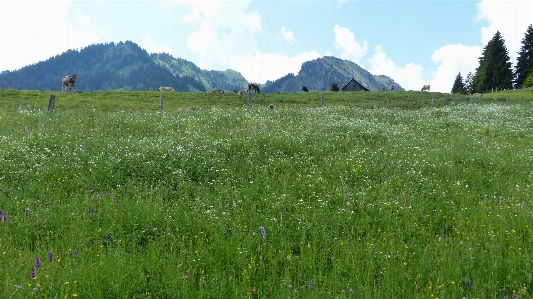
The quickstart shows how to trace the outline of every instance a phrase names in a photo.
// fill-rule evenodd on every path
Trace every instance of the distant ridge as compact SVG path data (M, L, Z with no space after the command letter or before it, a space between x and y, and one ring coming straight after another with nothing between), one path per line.
M78 75L76 86L78 91L144 90L157 90L161 86L171 86L177 91L188 92L204 92L214 89L221 89L230 92L234 89L246 89L248 82L239 72L229 69L224 71L206 70L201 69L192 62L164 53L149 53L133 42L128 41L116 43L94 44L78 50L70 50L41 62L27 66L15 71L5 71L0 74L0 78L8 78L10 88L15 89L19 86L23 89L61 91L61 77L74 73ZM291 73L274 81L269 81L261 85L261 92L300 92L303 85L307 86L310 91L328 91L334 81L341 87L353 78L370 90L380 90L382 86L395 85L395 90L405 90L391 78L383 75L373 75L353 62L329 56L303 63L297 76Z
M350 80L354 79L370 90L376 91L381 90L381 86L387 86L387 91L391 84L394 84L395 90L400 91L405 90L391 78L384 75L373 75L355 63L351 61L330 56L326 56L318 59L304 62L297 76L291 73L275 81L267 81L264 88L264 92L299 92L304 84L311 91L326 91L330 89L332 83L337 82L341 88Z
M161 86L172 86L176 91L195 92L204 92L213 88L219 88L229 90L236 88L242 89L247 83L246 79L236 72L231 70L223 71L211 71L201 70L193 63L183 59L175 58L168 54L150 54L136 44L130 41L116 43L94 44L78 50L70 50L41 62L27 66L15 71L5 71L0 74L1 78L8 78L10 88L15 88L19 86L23 89L44 90L57 91L61 90L61 77L75 73L79 76L75 84L79 91L141 90L157 90Z

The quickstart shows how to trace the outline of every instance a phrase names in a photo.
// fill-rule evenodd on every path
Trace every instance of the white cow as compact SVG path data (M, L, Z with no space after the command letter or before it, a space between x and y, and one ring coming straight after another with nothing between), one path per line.
M175 90L171 87L165 87L161 86L159 89L159 91L173 91Z

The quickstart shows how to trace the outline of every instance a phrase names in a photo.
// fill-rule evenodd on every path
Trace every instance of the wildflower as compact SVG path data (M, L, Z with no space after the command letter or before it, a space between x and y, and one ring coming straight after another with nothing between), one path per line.
M35 286L32 290L33 293L36 293L38 290Z
M53 260L53 252L49 251L51 252L48 252L48 258L51 263Z
M17 290L22 290L23 289L22 285L17 285Z
M310 290L312 290L313 283L312 279L309 279L308 284L308 290L312 291Z
M92 183L89 183L88 190L92 190Z
M471 286L471 281L469 280L466 281L466 285L469 289Z
M3 213L0 213L0 220L4 221L2 222L7 222L7 214L5 213L1 214Z
M107 236L107 239L110 241L114 240L113 239L112 233L110 231Z
M188 279L188 277L185 273L185 275L183 275L182 279L185 281L189 280Z
M31 279L34 279L35 277L35 271L34 267L32 267L31 272Z
M291 255L288 255L287 258L288 261L292 260L291 259Z
M77 250L73 250L73 255L75 259L77 256Z
M104 191L103 194L103 196L107 196L107 191Z
M28 217L29 215L29 208L26 208L25 211L25 216Z
M41 264L40 258L38 257L36 257L35 262L35 268L39 269Z
M266 237L266 231L263 225L262 227L261 225L260 230L261 228L261 233L264 240Z

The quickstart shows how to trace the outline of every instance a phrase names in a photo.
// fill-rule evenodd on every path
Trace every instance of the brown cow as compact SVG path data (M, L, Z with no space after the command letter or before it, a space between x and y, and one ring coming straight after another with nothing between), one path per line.
M387 87L383 86L382 85L381 91L385 91L385 88Z
M225 93L224 90L218 89L212 89L214 90L210 90L209 92L214 93L223 94Z
M483 98L483 94L479 93L475 93L474 92L473 97L479 98Z
M65 88L69 88L69 91L71 91L73 86L75 91L76 91L75 82L77 78L77 74L73 74L69 76L64 76L62 79L62 93L64 89Z

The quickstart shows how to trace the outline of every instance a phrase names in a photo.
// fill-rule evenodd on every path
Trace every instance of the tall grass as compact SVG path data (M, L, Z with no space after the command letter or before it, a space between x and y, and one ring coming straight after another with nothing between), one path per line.
M0 111L0 260L0 298L322 298L477 298L532 297L532 207L533 149L531 145L533 110L526 97L520 105L458 103L433 109L363 108L346 105L332 105L320 108L298 103L293 96L286 97L295 103L279 104L272 95L262 98L264 105L212 105L197 109L180 109L179 104L167 101L172 108L161 115L127 93L109 93L87 101L86 94L71 95L71 102L59 103L53 113L46 112L46 101L4 97Z

